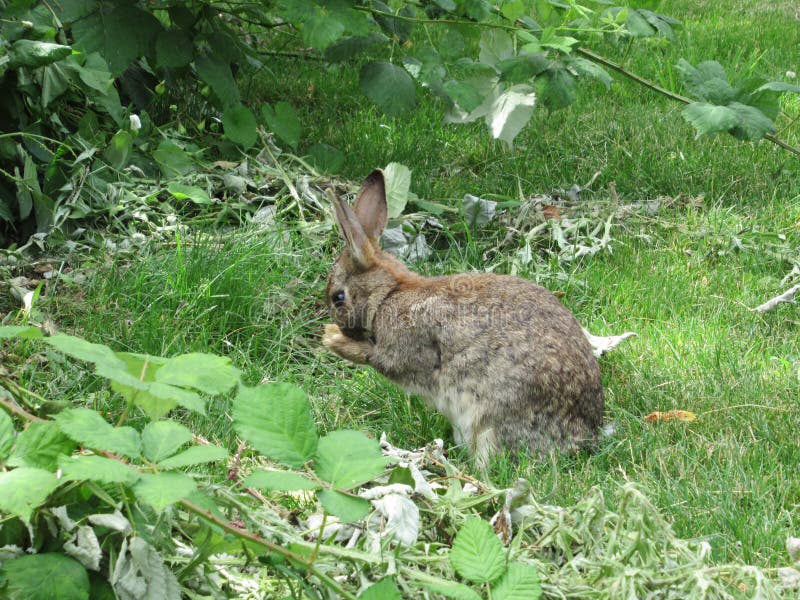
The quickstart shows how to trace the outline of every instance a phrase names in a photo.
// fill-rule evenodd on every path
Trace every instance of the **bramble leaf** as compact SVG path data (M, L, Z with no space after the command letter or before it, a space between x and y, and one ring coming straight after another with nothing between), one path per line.
M212 445L195 445L180 453L165 459L159 462L159 466L165 468L179 468L226 459L229 456L227 450L221 447Z
M469 517L456 535L450 555L450 561L458 574L474 583L482 583L495 581L502 575L506 567L506 559L501 542L495 534L491 524L479 518Z
M249 475L243 482L244 487L250 487L262 490L277 491L283 491L306 490L318 489L319 485L307 478L299 474L286 471L272 471L258 470Z
M270 458L294 468L299 468L306 462L312 458L317 448L317 434L306 395L302 390L291 384L277 383L267 384L252 388L242 386L234 402L233 409L234 427L237 433L258 451Z
M258 139L256 119L251 110L246 106L241 103L227 107L224 111L222 119L225 135L229 139L246 149L252 147Z
M191 431L185 426L174 421L165 420L150 423L143 428L142 435L143 456L148 460L156 463L174 454L178 449L191 440L192 436Z
M334 488L341 489L349 489L361 483L372 480L383 472L388 460L382 456L377 440L369 438L361 432L349 430L338 430L330 433L319 440L315 459L314 470L320 478L331 483Z
M84 480L105 483L121 483L131 485L139 479L139 473L134 469L117 460L100 456L89 455L71 457L63 456L59 457L59 468L65 481Z
M157 382L168 384L175 386L191 388L210 395L215 395L227 393L238 384L241 376L241 371L232 365L230 358L211 354L199 353L192 353L177 356L166 361L156 373L155 378Z
M161 511L195 491L197 487L195 481L185 474L177 472L163 472L154 474L148 473L142 474L139 481L133 487L134 495L157 511Z
M391 63L382 61L373 61L364 65L360 72L360 88L363 93L382 109L385 114L391 117L411 109L416 105L416 93L414 83L410 75L402 68Z
M11 466L40 468L48 470L55 470L60 456L69 455L76 447L75 442L62 432L56 423L49 421L32 422L28 427L17 435L16 445L8 459L7 464Z
M96 450L102 450L127 456L131 458L139 458L141 451L141 441L139 433L130 426L115 427L105 421L102 416L93 410L85 408L65 409L54 418L60 429L75 441L84 446Z
M538 573L535 567L527 564L513 562L509 564L508 569L504 575L492 589L492 596L493 600L536 600L541 597L542 590Z
M8 600L53 600L58 599L81 600L90 600L90 583L87 571L78 561L59 553L43 553L20 557L4 562L0 568L0 581L5 581L4 596Z
M323 490L318 493L318 497L323 507L328 513L337 517L343 522L349 523L361 520L369 513L370 507L370 503L366 500L362 498L348 495L334 490Z
M51 492L58 488L59 482L54 474L39 468L21 467L0 474L0 512L10 513L19 517L26 523L30 522L31 515L35 509L44 504Z

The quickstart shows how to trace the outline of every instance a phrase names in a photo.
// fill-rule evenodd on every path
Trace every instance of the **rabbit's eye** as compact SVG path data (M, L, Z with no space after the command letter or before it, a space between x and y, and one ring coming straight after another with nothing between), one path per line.
M344 291L338 291L332 294L331 298L333 305L337 308L341 308L344 304L345 299L345 295Z

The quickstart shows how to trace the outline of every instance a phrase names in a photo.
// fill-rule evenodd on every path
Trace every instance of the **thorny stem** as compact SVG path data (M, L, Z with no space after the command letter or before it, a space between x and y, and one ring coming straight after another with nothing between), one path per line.
M614 70L648 88L673 100L686 104L693 103L692 99L670 91L628 70L616 63L585 48L576 48L575 51L592 61ZM764 138L782 148L796 155L800 156L800 148L791 145L777 137L775 134L764 134Z
M0 405L12 415L20 417L29 422L45 421L45 420L26 411L20 407L8 397L0 396Z

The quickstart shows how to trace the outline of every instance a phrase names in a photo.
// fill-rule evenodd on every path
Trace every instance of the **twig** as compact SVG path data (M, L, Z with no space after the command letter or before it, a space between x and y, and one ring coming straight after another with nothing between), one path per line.
M750 310L754 312L764 313L773 310L778 304L786 302L793 303L794 296L800 291L800 284L798 284L781 294L756 307Z

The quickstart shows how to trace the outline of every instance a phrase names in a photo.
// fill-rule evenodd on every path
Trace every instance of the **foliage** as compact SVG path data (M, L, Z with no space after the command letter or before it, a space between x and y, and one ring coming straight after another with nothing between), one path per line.
M530 497L530 484L522 479L510 490L496 490L460 472L443 454L440 441L420 451L404 451L355 431L336 430L319 437L304 393L288 384L244 385L226 358L196 353L168 359L114 352L108 347L61 334L45 338L36 327L0 327L0 336L22 346L43 343L93 367L109 381L172 382L175 388L208 395L232 393L234 428L255 450L284 464L279 471L257 455L245 458L240 467L262 466L238 483L241 456L236 457L232 484L222 484L212 464L227 458L227 451L196 439L175 417L146 421L141 431L122 424L127 411L152 409L163 397L139 405L136 395L124 394L129 406L115 427L89 407L73 407L51 416L35 405L25 409L30 391L0 401L0 456L6 468L0 474L0 592L10 598L50 598L42 582L57 580L70 597L173 598L196 594L220 598L248 589L245 555L259 557L258 591L273 597L302 590L313 597L332 593L344 598L418 597L424 588L437 597L523 599L580 594L591 588L596 599L655 594L662 598L745 597L778 598L777 584L754 566L710 564L707 543L679 540L643 495L630 484L621 489L613 513L597 489L572 508L541 506ZM296 516L296 526L284 517L290 509ZM495 511L490 522L480 516Z
M360 64L359 89L388 115L398 115L414 107L419 86L443 100L448 123L485 122L492 136L511 145L540 103L552 111L574 102L579 80L595 80L608 88L613 80L597 57L580 46L604 40L623 42L649 37L669 41L680 24L675 20L647 9L620 6L604 1L506 0L494 5L485 0L411 2L288 0L267 4L177 1L166 5L136 2L86 0L55 3L28 0L0 3L4 23L0 29L0 79L8 92L0 102L0 152L8 182L0 182L0 245L32 238L39 244L47 233L57 229L66 241L90 219L112 220L137 178L189 179L200 163L215 158L229 159L259 143L261 126L274 133L278 140L325 172L342 169L342 152L325 144L302 145L302 125L293 107L281 99L254 109L239 85L247 76L269 66L276 47L296 49L298 55L330 63L349 62ZM771 134L780 94L799 91L794 85L750 79L733 89L707 62L695 69L681 62L688 88L699 100L683 112L700 134L725 131L751 141ZM146 205L171 196L188 210L213 202L208 193L187 181L172 181L169 188L143 200ZM191 194L175 186L191 185Z

